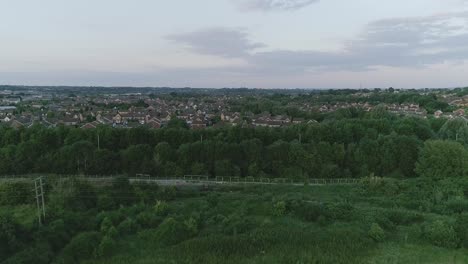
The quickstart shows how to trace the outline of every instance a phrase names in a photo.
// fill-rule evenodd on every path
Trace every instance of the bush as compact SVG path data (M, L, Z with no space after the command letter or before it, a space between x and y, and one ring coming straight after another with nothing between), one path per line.
M61 219L53 221L49 224L42 227L38 231L34 236L38 241L47 241L52 248L52 250L58 251L59 249L63 248L63 245L67 243L70 239L69 231L65 224L65 222Z
M176 220L175 218L169 217L157 228L153 236L153 240L157 243L163 245L168 246L177 244L189 238L190 237L190 233L185 224Z
M168 186L161 189L158 193L157 197L162 200L169 201L174 200L177 196L177 191L176 187L172 186Z
M20 226L16 223L12 217L8 215L9 216L0 216L0 261L7 257L15 251L20 246L19 243L18 234Z
M6 260L7 261L1 262L4 264L32 264L30 263L39 264L46 264L51 263L54 255L53 251L47 243L41 243L37 243L31 247L25 249L19 252Z
M249 230L252 228L252 224L247 217L234 213L222 221L222 230L224 234L231 235L235 235L247 232Z
M424 227L423 235L429 242L437 246L449 248L454 248L458 246L459 240L457 235L455 232L454 228L445 222L440 220L437 220L425 226Z
M105 257L110 256L115 249L116 243L114 239L108 236L104 236L100 243L99 244L98 248L96 250L95 255L98 257Z
M117 228L119 234L122 235L127 235L131 234L136 233L139 228L137 223L133 220L129 218L127 218L127 219L120 223Z
M287 210L287 205L285 201L277 201L273 206L273 215L278 216L282 216L286 214Z
M98 246L100 242L100 234L97 232L85 232L76 236L70 241L68 245L66 245L62 252L63 263L79 263L83 260L88 259L94 255L94 251Z
M457 199L458 200L453 200L448 202L446 205L447 209L451 212L460 214L461 213L468 212L468 202L467 200Z
M33 197L31 190L33 188L30 184L22 182L14 182L10 183L5 183L0 185L0 205L17 205L30 203L32 201Z
M454 226L454 229L460 241L460 246L468 249L468 213L458 215Z
M207 197L206 199L210 207L216 207L219 201L219 198L217 194L210 193Z
M396 226L394 222L393 222L385 215L379 214L381 213L376 213L373 218L374 222L376 223L385 230L394 231Z
M390 178L386 178L376 177L372 176L372 177L363 178L360 183L362 189L366 194L370 193L375 194L382 194L390 196L396 195L401 192L401 187L398 180Z
M306 221L316 221L323 213L323 209L321 205L317 203L306 203L301 206L295 209L295 214Z
M112 221L107 217L105 217L101 223L100 228L101 233L106 234L113 225Z
M167 216L169 212L169 206L166 202L162 201L157 201L156 205L154 207L155 211L158 216Z
M369 237L370 237L376 242L381 242L383 241L385 237L385 233L383 229L377 223L373 223L370 228L369 232L368 233Z
M156 215L156 213L150 211L148 212L143 212L139 213L136 217L136 223L143 228L155 228L163 221L163 217Z
M199 220L200 219L193 216L188 219L184 221L184 223L188 231L191 235L195 235L198 233L199 229L199 224L200 226Z
M344 203L340 202L342 203L335 203L326 205L324 209L324 213L327 218L334 220L349 220L352 218L354 209L352 205L348 203Z
M419 223L424 221L424 217L422 214L415 212L399 209L392 209L390 210L389 210L384 213L388 219L397 225L407 225L415 223Z

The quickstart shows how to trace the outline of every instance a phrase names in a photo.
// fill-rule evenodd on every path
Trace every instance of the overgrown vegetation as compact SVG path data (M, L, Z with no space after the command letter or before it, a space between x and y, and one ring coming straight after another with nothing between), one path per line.
M163 187L155 185L130 185L126 178L117 178L109 185L94 185L78 179L64 179L49 177L47 183L47 217L44 226L38 226L31 192L16 200L2 200L0 223L0 260L6 263L241 263L442 263L448 259L458 264L468 261L468 240L467 231L468 207L453 204L467 204L468 182L463 178L435 179L426 177L404 180L373 177L362 180L360 184L352 186L241 186L200 188L196 187ZM4 183L1 190L7 190L14 186L28 185L28 183Z

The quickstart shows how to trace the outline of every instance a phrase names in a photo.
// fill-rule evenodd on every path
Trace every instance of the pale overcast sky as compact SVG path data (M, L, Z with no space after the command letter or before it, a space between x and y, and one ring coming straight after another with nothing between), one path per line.
M297 88L322 88L393 87L411 88L468 86L468 0L218 0L0 0L0 84L55 85L154 86Z

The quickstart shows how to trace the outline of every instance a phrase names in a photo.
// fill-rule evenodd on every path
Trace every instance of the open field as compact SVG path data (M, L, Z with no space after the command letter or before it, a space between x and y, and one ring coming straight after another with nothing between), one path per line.
M426 186L427 180L417 179L407 180L375 179L355 185L308 185L302 186L266 185L210 186L203 188L196 186L185 186L131 185L127 182L116 182L104 187L89 185L84 182L68 180L60 183L49 183L47 187L47 225L38 228L35 207L31 205L1 207L1 215L11 214L13 219L22 228L33 234L30 241L22 241L21 236L17 238L30 257L32 251L43 256L30 259L40 263L238 263L468 263L468 252L463 225L466 197L457 208L446 201L428 203L427 198L431 187ZM21 260L25 253L20 250L6 259L4 263L34 263ZM53 235L46 230L54 230Z

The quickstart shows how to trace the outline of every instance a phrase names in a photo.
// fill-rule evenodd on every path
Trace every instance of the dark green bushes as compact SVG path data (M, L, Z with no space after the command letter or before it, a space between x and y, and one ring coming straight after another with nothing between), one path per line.
M98 247L101 239L101 236L99 232L85 232L79 234L72 239L65 247L62 252L61 260L65 263L79 263L84 260L92 258L94 256L96 248Z
M390 209L383 213L390 221L396 225L408 225L416 223L420 223L424 221L424 218L422 214L412 211L410 211L402 209Z
M24 182L14 182L10 183L6 183L0 184L0 205L18 205L31 203L33 201L34 197L32 190L33 188L32 184Z
M427 240L429 242L437 246L451 248L456 248L459 244L459 238L456 233L453 227L448 223L444 221L440 220L435 221L424 225L423 230L423 235Z

